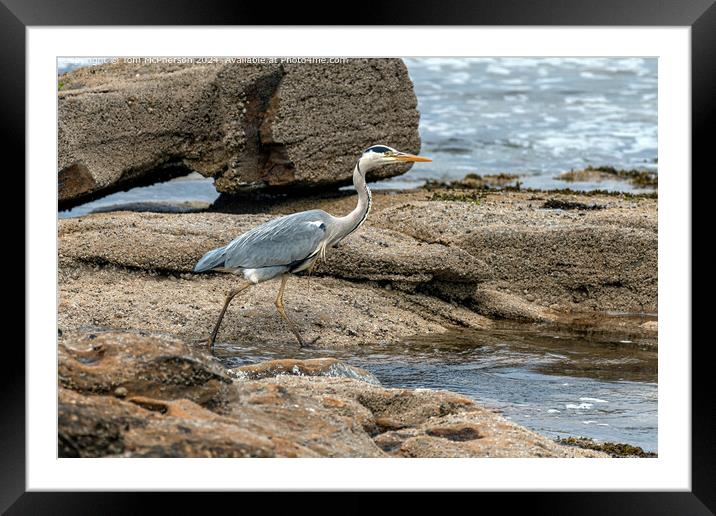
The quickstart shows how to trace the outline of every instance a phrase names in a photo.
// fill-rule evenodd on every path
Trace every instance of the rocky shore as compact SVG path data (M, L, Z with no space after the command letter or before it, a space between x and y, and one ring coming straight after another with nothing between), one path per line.
M374 210L367 225L331 253L311 276L298 276L288 283L287 300L306 331L322 336L322 347L337 347L442 330L449 325L479 328L487 326L492 318L561 323L570 323L587 315L594 325L615 323L594 314L657 311L657 200L643 197L590 196L583 199L603 208L594 210L544 208L546 201L575 199L575 195L523 192L497 192L486 194L480 203L432 201L432 192L419 190L405 193L376 193ZM191 275L193 264L207 250L224 244L235 236L270 217L315 206L334 213L347 212L353 200L349 195L295 200L283 198L264 203L265 214L254 214L251 203L234 210L250 213L201 213L179 214L115 212L59 221L60 307L59 327L63 332L94 325L113 328L133 328L164 332L184 338L203 337L233 280L224 274ZM239 302L248 317L241 317L239 310L229 311L223 339L273 342L281 322L272 325L274 288L269 284L251 289ZM654 332L653 325L645 324L638 331Z
M228 370L206 352L205 341L233 279L228 274L191 274L192 265L203 253L267 218L315 206L336 214L348 211L354 201L350 194L295 199L279 196L260 200L262 215L250 201L234 205L230 213L104 213L59 221L60 442L63 455L188 456L604 456L599 452L560 445L525 429L457 394L384 388L368 373L331 359L277 361ZM287 287L286 305L307 338L319 337L316 349L343 349L379 342L394 343L415 335L440 334L454 328L487 329L495 319L525 320L642 337L655 344L656 324L604 316L613 311L656 311L657 200L645 197L496 191L484 193L478 202L435 200L435 191L378 192L368 224L331 253L311 276L293 277ZM272 305L278 286L270 282L251 289L228 310L218 341L277 349L295 343ZM544 206L551 200L597 204L600 210L554 209ZM107 428L108 434L92 437L95 428Z
M90 335L59 345L59 453L61 457L496 457L601 457L604 453L565 446L527 430L474 403L470 398L444 391L389 389L352 377L350 367L336 368L336 362L310 364L307 368L296 362L280 372L267 366L261 375L247 376L223 368L216 360L174 338L110 332Z
M242 348L273 350L272 359L233 367L210 353L206 344L225 297L237 278L221 273L193 274L193 266L205 252L276 216L316 208L341 216L355 207L355 194L336 189L350 182L354 158L370 144L387 143L408 152L419 152L417 99L401 59L354 59L330 67L308 64L130 64L121 62L76 70L58 77L59 140L58 205L61 210L107 194L195 171L212 178L221 197L212 206L137 204L134 211L104 211L58 222L59 455L69 457L607 457L592 443L581 448L539 435L462 395L440 390L388 388L370 371L353 366L330 355L371 345L410 346L411 339L449 334L457 329L481 331L503 320L577 329L587 334L619 335L621 341L656 350L657 321L611 316L615 313L657 313L658 228L656 195L523 191L515 175L469 176L462 182L401 192L374 191L372 212L365 225L334 249L312 274L290 278L285 295L286 309L308 340L318 338L308 359L288 357L280 351L297 344L273 305L278 286L274 281L253 287L234 300L222 324L216 348L241 354ZM368 181L405 173L406 164L380 168Z

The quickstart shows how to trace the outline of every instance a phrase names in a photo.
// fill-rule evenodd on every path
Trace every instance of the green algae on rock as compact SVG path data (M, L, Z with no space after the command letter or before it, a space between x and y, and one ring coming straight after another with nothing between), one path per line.
M612 457L619 458L653 458L658 457L657 453L644 451L641 447L623 443L603 442L598 442L592 439L583 437L569 437L556 439L558 443L569 446L573 446L585 449L600 451L606 453Z
M617 169L611 166L599 166L595 167L590 165L582 170L571 170L558 175L557 179L570 182L577 182L611 180L615 179L627 181L636 188L658 188L658 173L649 171L635 169L625 170Z

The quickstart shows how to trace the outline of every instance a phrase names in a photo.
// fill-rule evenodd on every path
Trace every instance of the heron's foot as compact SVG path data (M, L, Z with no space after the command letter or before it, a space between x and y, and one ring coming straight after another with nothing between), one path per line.
M214 340L210 338L196 338L189 341L189 342L192 347L202 347L206 349L210 354L213 354Z
M320 335L310 341L306 342L303 338L299 337L300 348L303 349L310 348L320 339Z

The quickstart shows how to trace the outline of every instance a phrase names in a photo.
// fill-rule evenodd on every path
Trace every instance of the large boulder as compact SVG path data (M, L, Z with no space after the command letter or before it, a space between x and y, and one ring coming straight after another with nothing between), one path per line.
M203 63L115 63L81 69L60 76L61 89L58 94L59 130L59 201L61 209L110 192L171 177L192 170L215 179L216 189L226 193L349 184L353 165L359 153L371 144L382 143L414 153L420 149L417 102L405 64L399 59L352 59L339 63L288 64L277 61L257 64L223 62ZM390 177L408 171L409 163L377 169L368 179Z

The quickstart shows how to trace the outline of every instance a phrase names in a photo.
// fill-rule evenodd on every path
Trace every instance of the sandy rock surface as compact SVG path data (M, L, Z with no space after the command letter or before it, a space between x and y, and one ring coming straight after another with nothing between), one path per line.
M657 253L658 245L656 201L647 198L630 201L609 198L591 200L605 206L600 210L564 210L543 208L545 200L554 196L546 193L537 195L496 196L478 205L455 202L417 202L398 205L382 211L373 224L393 229L430 244L441 244L459 248L484 262L492 276L491 284L508 293L518 294L529 302L538 300L537 305L572 310L657 312Z

